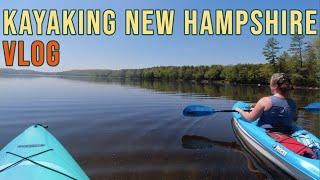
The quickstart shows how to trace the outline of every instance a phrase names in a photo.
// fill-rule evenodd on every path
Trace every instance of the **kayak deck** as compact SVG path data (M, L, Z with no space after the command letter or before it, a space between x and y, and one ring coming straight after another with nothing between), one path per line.
M44 179L48 180L59 179L79 179L84 180L89 179L87 176L73 158L54 136L49 133L45 128L40 125L33 125L27 129L13 140L0 151L0 179Z

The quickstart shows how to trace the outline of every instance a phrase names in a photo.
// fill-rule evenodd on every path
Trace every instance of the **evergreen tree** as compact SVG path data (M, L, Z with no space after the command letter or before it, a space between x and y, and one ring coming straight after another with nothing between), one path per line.
M312 45L314 48L316 55L316 60L320 60L320 37L318 37L312 44Z
M285 50L279 57L277 62L278 66L278 72L287 73L288 69L286 67L286 62L290 57L289 55Z
M316 56L315 48L314 47L312 43L307 43L307 45L305 51L305 60L308 61L315 61L317 57Z
M300 68L302 68L303 64L303 55L302 57L303 50L306 44L304 41L304 35L293 35L292 38L292 42L291 42L289 50L292 54L292 55L296 56L300 63Z
M276 71L276 62L278 57L277 56L278 53L281 48L279 45L279 42L274 38L269 38L264 48L263 49L263 54L268 62L271 64L272 64L274 71Z

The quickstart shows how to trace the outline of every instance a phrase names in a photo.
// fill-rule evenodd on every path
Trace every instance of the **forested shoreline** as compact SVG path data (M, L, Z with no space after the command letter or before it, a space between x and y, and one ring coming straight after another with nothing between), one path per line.
M304 42L304 35L296 35L292 37L292 41L288 50L285 50L280 53L281 47L278 41L274 38L269 39L262 51L267 63L263 64L248 64L226 65L198 66L183 66L179 67L173 66L166 66L138 69L127 69L111 71L97 71L94 73L96 77L103 78L118 77L123 78L134 79L172 81L192 81L209 83L218 81L223 82L245 84L268 84L271 75L276 72L281 72L289 74L295 86L310 87L320 87L320 37L311 42Z
M226 65L196 66L165 66L137 69L107 70L76 70L53 73L40 72L24 70L0 69L0 74L19 74L49 76L73 76L77 77L82 76L88 76L100 79L104 79L117 78L133 80L154 81L191 81L201 83L211 83L215 82L239 84L256 84L267 85L272 74L276 72L283 72L289 74L292 80L294 86L303 87L320 88L320 39L319 37L311 42L305 42L303 35L296 35L292 37L292 41L289 49L281 51L281 45L275 38L271 38L267 41L265 47L262 49L262 53L265 57L267 63L261 64L248 64Z

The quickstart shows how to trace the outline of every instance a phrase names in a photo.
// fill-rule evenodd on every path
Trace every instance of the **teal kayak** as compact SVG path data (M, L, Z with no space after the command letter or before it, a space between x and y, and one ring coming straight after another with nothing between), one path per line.
M86 180L89 178L59 141L42 126L40 125L33 125L27 129L14 139L0 151L0 179L3 180L13 179L44 180L71 180L69 179Z
M320 158L319 154L320 148L320 141L318 137L300 127L296 125L293 126L293 131L289 134L285 134L286 138L283 140L278 140L273 137L274 133L270 130L263 129L257 126L257 121L249 122L243 119L239 113L235 112L234 111L232 124L236 135L239 139L242 145L247 149L249 149L250 153L259 158L260 159L266 159L268 162L268 164L273 164L276 168L281 170L292 177L296 179L320 179ZM308 149L318 153L317 157L307 157L296 153L289 148L293 146L301 147L301 145L304 146L300 151L304 150L305 151ZM245 110L250 108L248 104L240 101L234 104L233 109L240 108ZM289 144L285 143L290 140L296 144ZM263 166L267 163L264 162Z

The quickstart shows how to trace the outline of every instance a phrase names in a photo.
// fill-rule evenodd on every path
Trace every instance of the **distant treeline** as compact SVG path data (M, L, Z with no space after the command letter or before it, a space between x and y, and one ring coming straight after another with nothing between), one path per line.
M168 66L139 69L107 70L75 70L56 73L44 73L25 70L26 71L7 69L0 69L0 74L20 74L49 76L66 76L71 77L87 76L94 77L99 79L112 78L132 79L136 80L153 81L159 80L162 81L192 81L209 83L218 81L231 83L246 84L268 84L271 75L276 72L283 72L290 75L293 83L296 86L313 87L320 87L320 37L311 42L305 42L303 35L294 35L289 49L280 53L281 47L275 38L271 38L267 41L265 46L262 51L265 58L268 63L262 64L248 64L226 65L198 66Z
M107 70L94 71L95 76L102 78L109 78L116 77L120 78L137 79L149 80L184 81L210 82L217 81L224 81L232 83L249 84L268 84L271 75L276 72L283 72L288 74L291 76L293 84L297 86L320 87L320 38L318 38L312 42L307 43L303 42L304 36L293 36L289 51L283 51L279 56L278 53L281 48L275 38L270 38L263 49L263 53L269 63L263 64L241 64L233 65L191 66L184 66L178 67L172 66L156 67L140 69Z

